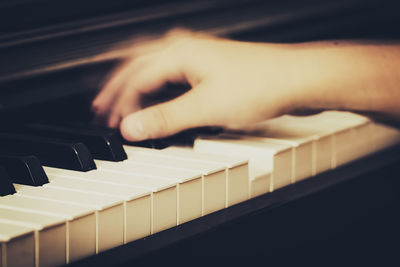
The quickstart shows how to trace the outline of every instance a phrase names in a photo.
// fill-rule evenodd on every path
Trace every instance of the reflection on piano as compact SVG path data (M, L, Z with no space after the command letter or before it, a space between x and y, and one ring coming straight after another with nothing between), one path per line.
M124 144L117 132L90 125L88 104L105 74L128 52L121 47L143 33L158 34L174 26L184 26L234 38L257 41L293 41L343 37L359 32L362 23L349 26L343 22L365 22L381 13L386 15L385 20L377 20L382 27L393 22L387 14L395 11L383 8L374 1L258 1L211 1L187 2L173 1L167 5L158 0L144 3L119 1L108 2L96 1L97 9L93 10L92 1L86 0L78 13L73 2L61 1L59 6L44 0L26 1L6 1L0 4L1 20L11 26L1 28L0 43L1 66L0 77L1 130L0 139L0 266L58 266L69 264L76 266L170 263L182 265L194 259L201 265L216 258L214 263L252 263L261 260L304 263L301 257L317 259L337 255L342 260L350 245L342 241L359 239L354 257L373 242L361 245L367 234L374 241L395 240L399 232L388 235L397 221L387 212L398 206L398 174L400 131L360 115L347 112L329 111L306 117L284 116L253 125L241 130L228 130L222 133L195 131L195 135L185 133L163 140L152 140L135 144ZM364 228L383 225L388 228L377 230ZM369 224L361 224L359 233L355 225L370 219ZM107 52L110 47L119 47L112 53ZM378 223L379 219L388 220L386 224ZM343 233L352 235L343 240Z

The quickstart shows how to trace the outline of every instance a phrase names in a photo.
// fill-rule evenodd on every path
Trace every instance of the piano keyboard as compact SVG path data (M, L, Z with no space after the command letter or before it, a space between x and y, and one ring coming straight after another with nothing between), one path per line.
M93 148L91 131L62 131L35 127L34 133L42 137L29 138L29 133L19 139L26 145L49 138L49 132L55 132L52 141L58 148L41 151L35 144L25 149L8 132L6 149L0 148L0 163L6 171L0 168L0 266L58 266L68 264L115 247L140 239L258 196L311 177L399 143L400 134L398 130L373 122L365 117L347 112L331 111L305 117L284 116L257 124L242 130L229 130L217 136L201 136L195 140L193 148L173 146L160 150L133 146L122 146L113 138L97 139ZM85 152L91 151L97 169L88 170L92 160ZM25 155L32 154L47 166L38 169L35 157ZM108 143L113 143L103 151L96 148ZM17 156L12 149L14 143L19 144ZM71 151L77 147L77 151L71 159ZM83 162L78 152L84 150ZM48 151L58 154L52 158ZM70 140L61 142L57 138ZM46 141L46 146L53 147Z

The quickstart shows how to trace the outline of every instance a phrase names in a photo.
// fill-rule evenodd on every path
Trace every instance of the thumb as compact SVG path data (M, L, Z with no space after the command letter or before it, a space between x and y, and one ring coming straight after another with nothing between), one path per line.
M170 101L155 105L144 109L134 113L130 114L123 119L120 126L121 133L124 138L129 141L139 141L149 139L154 139L172 135L188 128L203 126L208 126L209 122L208 113L209 109L202 107L201 102L192 88L192 90L177 98Z

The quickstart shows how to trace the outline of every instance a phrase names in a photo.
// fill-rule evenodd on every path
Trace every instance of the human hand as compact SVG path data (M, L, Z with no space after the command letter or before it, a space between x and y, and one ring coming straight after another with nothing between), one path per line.
M296 108L296 101L299 96L301 73L296 65L296 52L284 45L238 42L190 32L174 31L159 39L132 47L131 57L121 67L116 70L93 102L93 108L98 116L105 117L109 127L120 127L123 137L130 141L159 138L174 134L188 128L204 126L236 126L258 121L277 116ZM188 83L192 88L182 95L172 100L142 109L140 105L140 96L158 91L166 82L181 83Z

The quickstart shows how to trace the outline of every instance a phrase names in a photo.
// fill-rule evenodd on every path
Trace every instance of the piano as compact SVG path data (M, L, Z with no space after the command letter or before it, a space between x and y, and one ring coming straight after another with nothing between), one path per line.
M128 53L127 45L145 35L157 36L174 27L183 27L241 40L279 42L294 42L325 39L350 38L397 38L397 3L389 1L324 1L308 0L294 1L222 0L192 1L92 1L4 0L0 5L0 167L0 266L146 266L160 264L189 265L288 264L398 264L397 251L400 234L398 214L400 190L400 129L358 114L342 111L329 111L302 117L286 115L238 130L200 129L190 130L168 138L128 144L113 130L91 125L90 101L99 89L104 78Z

